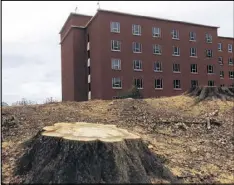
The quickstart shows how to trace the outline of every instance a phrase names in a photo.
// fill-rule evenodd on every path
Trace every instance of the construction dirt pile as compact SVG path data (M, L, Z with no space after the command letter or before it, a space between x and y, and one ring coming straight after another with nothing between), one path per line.
M202 101L196 104L194 98L187 96L175 96L175 97L139 100L127 99L108 101L102 101L98 100L86 102L74 102L58 103L43 105L4 107L2 110L2 136L3 140L2 147L2 162L3 182L8 183L8 182L17 183L25 181L24 175L15 174L14 170L20 157L24 155L26 151L25 144L38 134L38 131L43 129L46 126L50 126L58 122L84 122L110 124L114 124L131 132L140 135L144 142L147 143L148 147L173 174L185 182L191 182L196 183L200 182L207 183L234 183L233 175L234 171L233 150L234 139L233 134L233 102L217 100L209 101ZM207 125L207 117L211 116L209 128Z

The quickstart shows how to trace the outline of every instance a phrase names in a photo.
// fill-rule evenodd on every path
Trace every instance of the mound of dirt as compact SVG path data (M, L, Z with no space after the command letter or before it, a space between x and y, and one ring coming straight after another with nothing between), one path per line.
M18 166L15 174L24 176L24 181L21 183L36 183L40 184L59 183L130 183L150 183L154 178L172 182L178 182L177 178L173 176L171 172L161 164L159 159L149 150L147 145L141 140L139 136L134 135L123 129L120 129L113 125L107 125L84 123L59 123L52 126L45 127L43 132L41 131L27 144L28 148L24 155L19 160Z
M226 101L230 101L234 99L234 94L229 88L225 87L213 87L203 86L205 87L201 87L191 88L188 92L184 93L189 96L197 97L197 101L199 102L205 100L209 100L220 99Z

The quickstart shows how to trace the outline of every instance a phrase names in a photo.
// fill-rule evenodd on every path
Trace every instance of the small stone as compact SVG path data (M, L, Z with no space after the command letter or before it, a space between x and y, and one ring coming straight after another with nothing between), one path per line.
M109 103L109 105L113 105L114 104L113 101Z
M153 145L148 145L149 150L150 149L153 149L154 148Z
M196 149L198 148L191 146L189 148L190 152L192 152L192 153L198 150Z

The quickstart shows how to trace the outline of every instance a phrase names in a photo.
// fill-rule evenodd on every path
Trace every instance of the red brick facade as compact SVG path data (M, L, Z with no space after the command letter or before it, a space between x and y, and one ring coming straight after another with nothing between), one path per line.
M85 101L89 99L111 99L119 94L127 91L135 82L139 87L140 91L144 98L177 95L189 89L193 83L197 85L205 85L218 86L223 85L230 86L233 80L229 78L229 71L234 71L232 65L227 63L228 58L233 58L233 52L227 50L228 44L233 45L233 38L228 38L218 37L217 32L217 27L194 24L176 21L172 21L155 18L126 14L122 13L99 10L94 17L71 14L60 32L61 36L62 76L62 97L63 101ZM222 43L223 51L218 51L218 43ZM220 65L218 61L222 54L224 64ZM220 71L224 71L224 79L220 79ZM207 53L212 56L207 58ZM120 49L120 51L111 51L116 50Z

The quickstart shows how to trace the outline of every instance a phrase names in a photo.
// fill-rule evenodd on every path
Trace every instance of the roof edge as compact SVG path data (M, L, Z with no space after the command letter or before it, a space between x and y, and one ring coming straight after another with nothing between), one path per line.
M218 36L218 38L229 39L233 39L234 41L234 37L228 37L222 36Z
M71 25L70 27L64 35L64 36L61 40L59 44L61 45L62 43L70 32L72 28L83 29L87 28L86 27L78 26Z
M208 27L212 28L216 28L217 29L221 27L217 26L213 26L200 24L196 23L192 23L183 21L179 21L167 19L159 18L157 17L147 16L135 14L127 13L117 11L113 11L100 9L99 11L102 12L112 13L116 14L125 15L137 17L152 19L157 20L166 21L178 23L184 24L188 24L198 26Z
M61 33L64 29L66 24L72 16L79 16L90 17L92 19L93 16L89 15L75 13L71 12L67 18L60 31L59 34L61 34Z

